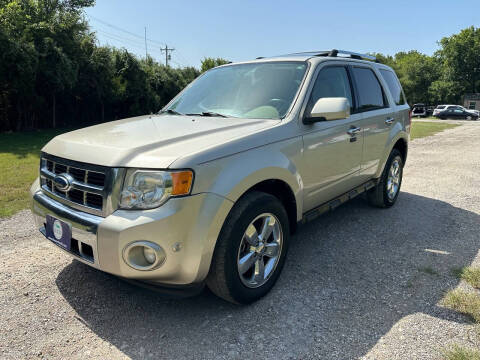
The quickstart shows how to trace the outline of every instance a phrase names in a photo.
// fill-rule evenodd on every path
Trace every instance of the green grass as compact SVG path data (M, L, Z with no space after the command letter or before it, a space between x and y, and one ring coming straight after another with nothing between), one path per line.
M480 360L480 352L477 350L469 349L462 347L458 345L453 345L452 347L444 351L444 359L449 360Z
M480 322L480 296L475 293L462 290L458 289L447 291L445 296L442 300L442 304L447 307L466 315L470 316L474 320L477 322Z
M467 291L458 289L448 291L442 301L442 305L469 316L477 323L475 330L477 336L480 341L480 297L478 292ZM447 360L480 360L480 351L465 348L458 345L454 345L443 351L443 357ZM465 281L475 288L480 288L480 268L468 266L466 267L452 269L452 274L457 277Z
M458 124L452 124L433 122L417 122L413 121L411 128L411 139L414 139L433 135L441 131L459 126Z
M480 268L472 267L473 266L470 266L466 267L457 269L453 269L452 271L454 275L470 284L471 286L475 288L480 289Z
M53 137L65 131L66 130L48 130L31 132L13 133L0 133L0 217L10 216L23 209L29 207L30 202L28 189L38 175L39 161L39 156L41 148Z

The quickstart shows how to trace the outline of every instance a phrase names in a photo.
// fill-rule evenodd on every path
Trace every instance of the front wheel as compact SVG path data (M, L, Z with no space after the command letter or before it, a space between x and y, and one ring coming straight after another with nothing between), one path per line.
M397 199L399 194L402 181L403 171L403 159L401 154L397 149L393 149L388 159L381 177L380 178L378 184L373 188L368 191L367 196L370 205L384 208L393 206Z
M281 272L285 259L288 247L289 233L289 223L287 214L281 202L274 196L260 192L251 192L240 199L235 205L228 216L222 228L215 250L210 271L207 280L207 284L211 291L221 298L234 303L245 304L253 302L268 293L275 283Z

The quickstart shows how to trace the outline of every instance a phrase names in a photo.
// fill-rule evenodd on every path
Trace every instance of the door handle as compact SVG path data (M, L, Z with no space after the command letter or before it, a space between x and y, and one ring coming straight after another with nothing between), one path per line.
M393 117L391 118L387 118L385 121L386 124L389 125L390 125L395 121Z
M361 128L359 127L352 126L347 132L350 136L354 137L357 133L361 131Z

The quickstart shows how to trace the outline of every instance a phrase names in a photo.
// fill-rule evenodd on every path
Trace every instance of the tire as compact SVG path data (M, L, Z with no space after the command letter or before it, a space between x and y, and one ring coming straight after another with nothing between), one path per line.
M280 274L284 264L288 247L290 231L287 213L281 202L274 196L261 192L254 191L245 195L236 203L225 221L220 233L215 249L209 274L207 278L207 285L214 294L230 302L240 304L247 304L255 301L267 294L274 285ZM253 253L260 262L256 263L241 276L240 259L245 259L254 247L247 241L246 232L252 225L257 229L257 233L261 233L262 224L265 224L263 216L270 216L269 225L272 221L277 225L273 225L274 229L267 239L266 244L272 244L276 236L280 235L282 240L277 250L277 257L273 266L270 262L273 258L259 250ZM265 264L265 278L259 277L259 281L254 280L257 267L261 262ZM267 264L271 271L267 277ZM263 245L260 239L257 249Z
M472 120L472 115L471 117L470 115L466 117L466 120Z
M375 207L386 208L390 207L394 205L399 195L402 181L403 173L403 159L401 153L397 149L393 149L389 156L382 174L376 186L368 191L367 194L368 201L370 205ZM389 174L392 167L394 163L398 163L398 176L397 183L398 187L393 197L389 190Z

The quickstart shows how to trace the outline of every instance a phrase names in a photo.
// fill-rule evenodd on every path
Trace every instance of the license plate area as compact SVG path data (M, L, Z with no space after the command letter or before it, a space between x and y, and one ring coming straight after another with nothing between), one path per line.
M50 215L46 215L46 221L45 225L46 237L50 240L56 243L65 249L71 251L72 230L71 225Z

